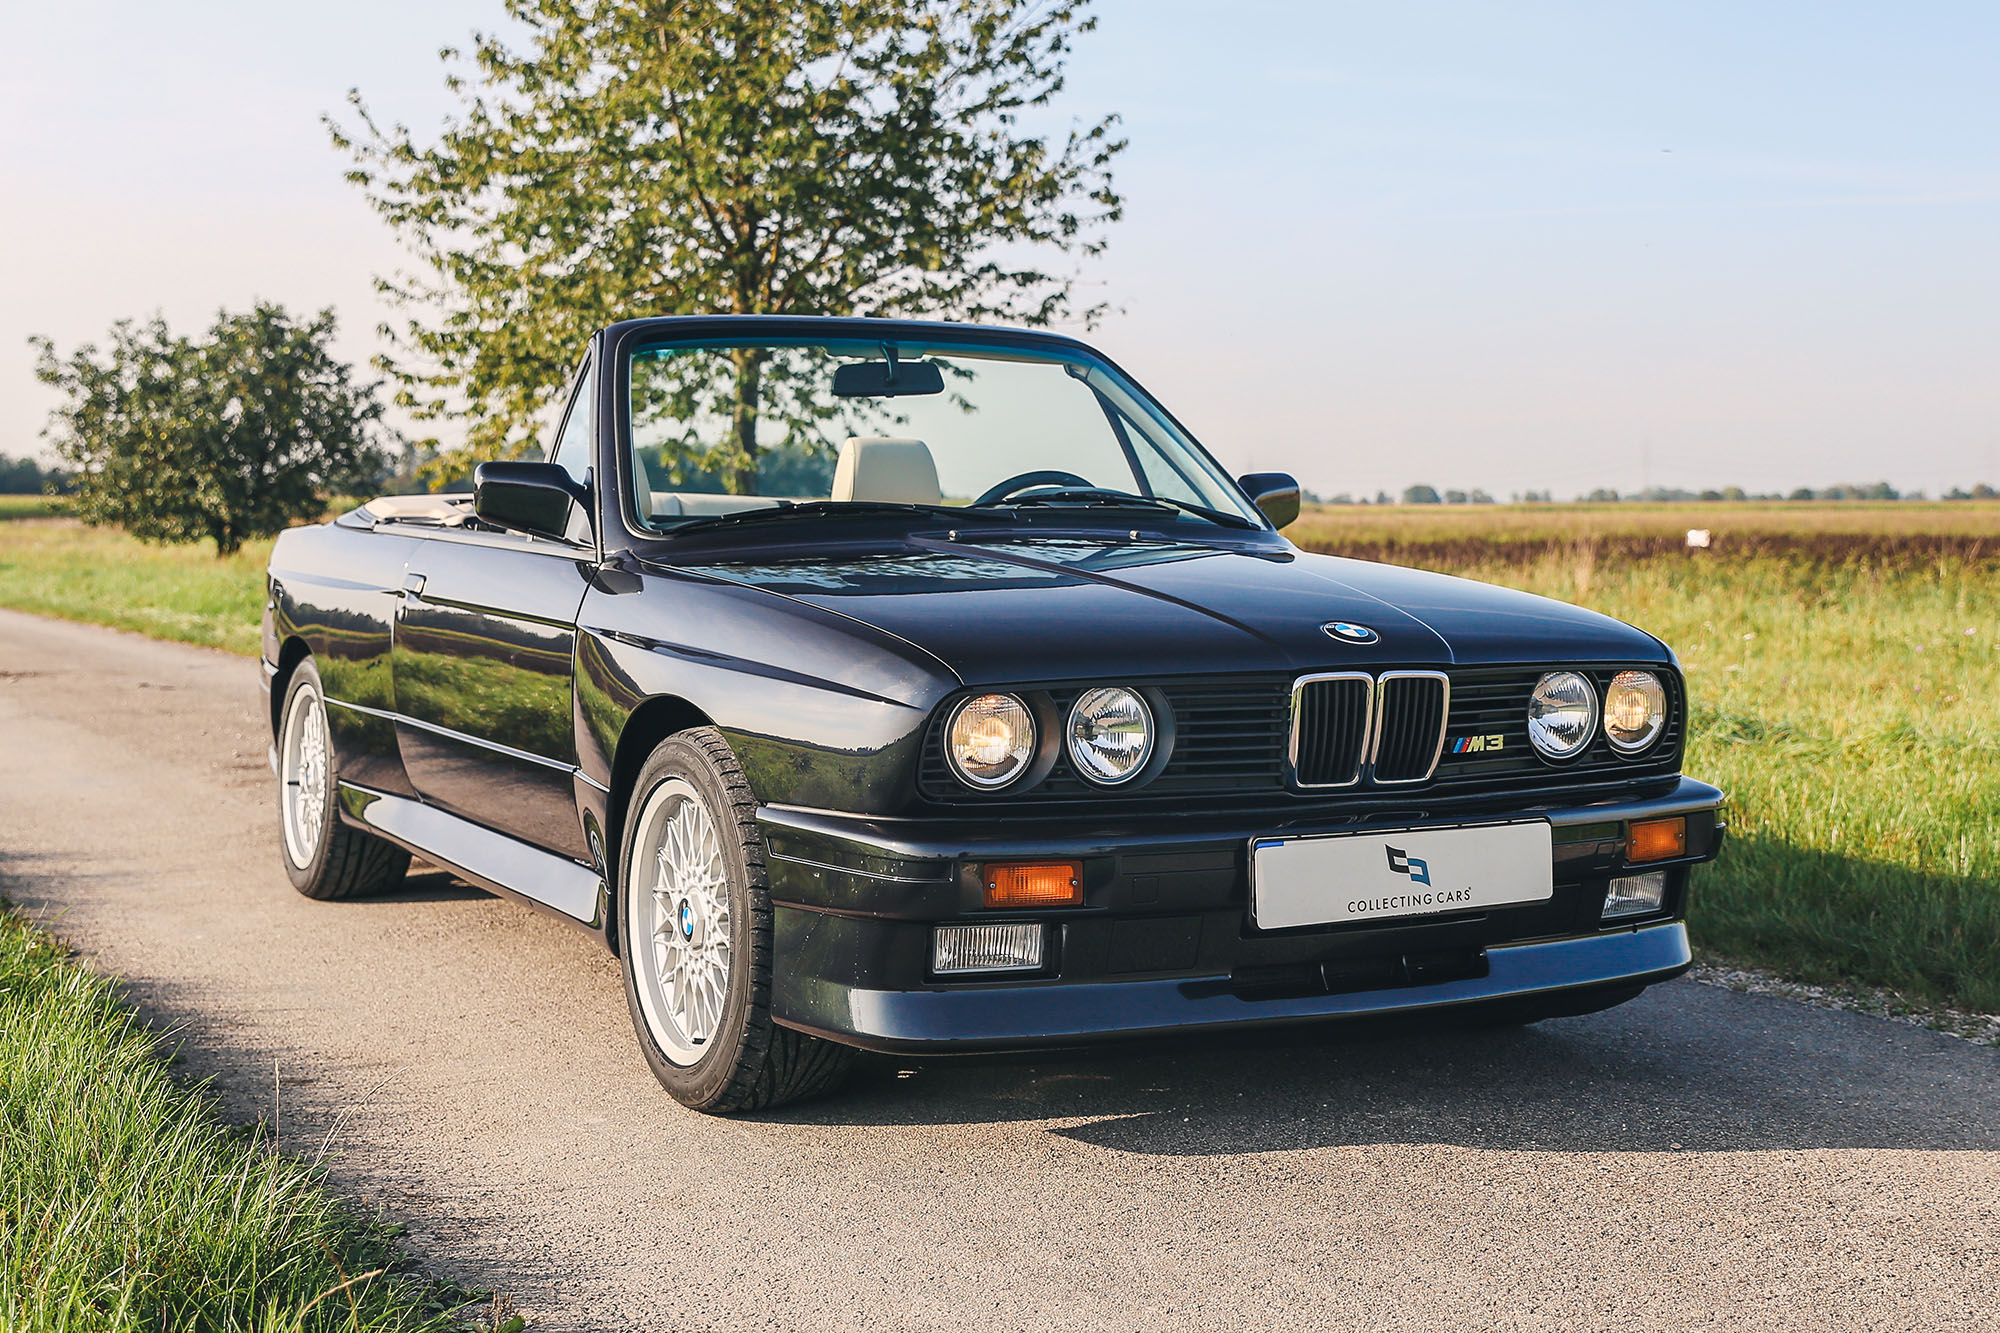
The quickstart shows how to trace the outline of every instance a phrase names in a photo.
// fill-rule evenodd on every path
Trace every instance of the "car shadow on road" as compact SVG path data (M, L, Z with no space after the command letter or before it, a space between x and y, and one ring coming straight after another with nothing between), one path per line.
M2000 1052L1904 1025L1684 982L1660 986L1616 1011L1522 1028L1467 1030L1432 1022L1237 1035L1221 1039L1019 1057L872 1063L842 1095L762 1117L773 1122L890 1126L1044 1120L1051 1135L1133 1154L1197 1156L1390 1143L1559 1152L1734 1151L1888 1148L1954 1151L2000 1150Z
M488 899L499 896L471 884L448 871L420 861L414 861L405 880L394 889L351 901L355 905L390 905L415 902L435 902Z

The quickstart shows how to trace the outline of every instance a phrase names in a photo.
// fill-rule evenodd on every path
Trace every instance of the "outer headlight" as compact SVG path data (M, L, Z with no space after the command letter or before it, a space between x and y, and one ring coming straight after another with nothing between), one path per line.
M1661 681L1651 672L1634 670L1620 672L1611 681L1606 694L1603 721L1606 736L1613 748L1622 754L1636 754L1650 746L1663 731L1666 714L1666 693Z
M1035 723L1025 702L1010 694L988 694L966 699L953 711L947 731L947 758L958 776L972 786L989 789L1001 787L1018 778L1028 766L1035 749Z
M1102 785L1115 785L1133 778L1144 768L1154 749L1154 723L1150 708L1139 693L1122 687L1104 687L1085 690L1070 710L1068 725L1068 753L1079 772L1089 780Z
M1581 752L1591 738L1597 719L1597 702L1594 689L1585 677L1571 670L1545 674L1534 689L1527 710L1527 726L1531 741L1537 750L1551 759L1568 759Z

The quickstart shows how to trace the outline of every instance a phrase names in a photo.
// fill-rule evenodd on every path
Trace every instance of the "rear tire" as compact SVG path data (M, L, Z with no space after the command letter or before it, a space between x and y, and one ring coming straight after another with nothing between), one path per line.
M294 669L287 686L278 739L279 775L278 807L280 847L287 874L300 893L317 900L349 899L391 890L405 878L411 858L406 850L352 827L340 820L337 805L337 767L326 719L323 690L314 662L307 658Z
M854 1050L782 1027L771 1018L772 908L754 797L727 741L713 728L695 728L669 737L657 747L638 776L629 799L618 876L618 929L629 1010L643 1054L659 1082L682 1104L708 1114L765 1109L830 1092L844 1080L855 1059Z

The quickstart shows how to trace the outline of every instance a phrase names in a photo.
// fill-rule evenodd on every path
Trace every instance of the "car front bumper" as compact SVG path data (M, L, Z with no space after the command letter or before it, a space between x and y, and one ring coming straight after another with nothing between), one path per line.
M1719 790L1683 777L1642 794L1563 804L1286 818L1265 815L1155 818L1116 825L1052 821L1027 831L1014 824L887 820L767 806L760 812L774 904L773 1014L784 1025L873 1050L912 1052L1003 1050L1254 1025L1297 1023L1636 989L1678 975L1691 963L1683 917L1690 866L1714 858L1722 837ZM1260 933L1248 915L1248 847L1257 838L1447 826L1496 818L1547 818L1553 833L1555 895L1550 901L1450 915ZM941 979L929 973L932 929L940 923L1039 920L1048 932L1048 963L1039 974ZM1084 864L1084 906L1038 912L989 910L981 903L979 866L989 859L1074 859ZM1670 876L1666 905L1648 918L1601 923L1605 884L1613 875L1662 869ZM1627 823L1676 815L1687 818L1687 854L1634 867L1623 861Z

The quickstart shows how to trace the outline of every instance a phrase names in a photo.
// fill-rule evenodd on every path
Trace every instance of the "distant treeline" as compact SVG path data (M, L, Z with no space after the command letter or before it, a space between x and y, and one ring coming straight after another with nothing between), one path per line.
M69 478L67 473L59 469L46 469L31 458L15 458L0 453L0 494L41 494L69 490Z
M1885 481L1871 484L1840 484L1818 489L1803 486L1788 492L1750 492L1738 486L1702 490L1656 487L1630 493L1602 487L1573 497L1574 503L1621 503L1825 501L1922 501L1928 498L1923 491L1901 492ZM1334 505L1498 504L1496 497L1481 488L1440 490L1422 484L1405 487L1399 500L1382 490L1371 500L1344 492L1326 497L1305 489L1301 495L1307 503ZM1987 500L2000 498L2000 490L1982 481L1968 490L1954 486L1940 497L1945 500ZM1509 503L1560 503L1551 490L1512 492Z

